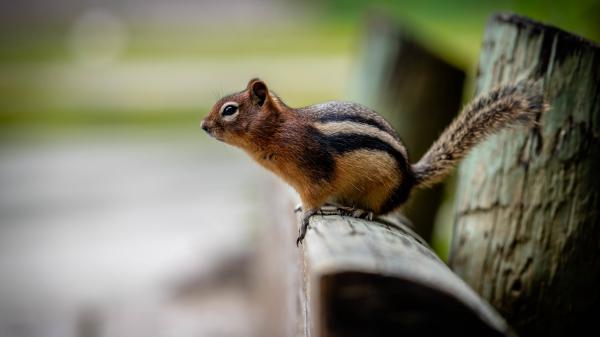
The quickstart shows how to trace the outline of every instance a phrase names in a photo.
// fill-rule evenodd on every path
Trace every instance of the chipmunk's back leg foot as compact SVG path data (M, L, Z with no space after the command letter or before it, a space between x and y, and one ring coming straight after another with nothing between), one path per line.
M362 209L352 207L340 206L336 206L332 209L326 209L328 210L322 209L320 214L327 215L333 215L348 216L356 218L369 220L373 220L375 214L371 211L367 211Z

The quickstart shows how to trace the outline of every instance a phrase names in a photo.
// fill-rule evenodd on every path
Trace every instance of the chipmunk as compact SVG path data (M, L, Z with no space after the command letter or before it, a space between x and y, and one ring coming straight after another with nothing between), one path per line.
M407 149L391 125L375 111L355 103L335 101L299 108L290 108L259 79L251 79L245 90L221 98L212 108L201 124L202 129L216 139L245 150L254 160L286 181L299 193L302 205L297 245L304 239L311 216L316 215L325 204L335 205L337 209L332 213L370 219L397 210L408 198L412 189L430 186L444 179L469 151L488 136L504 128L517 124L533 125L539 114L548 108L543 96L530 81L503 86L478 97L468 104L417 163L411 165Z

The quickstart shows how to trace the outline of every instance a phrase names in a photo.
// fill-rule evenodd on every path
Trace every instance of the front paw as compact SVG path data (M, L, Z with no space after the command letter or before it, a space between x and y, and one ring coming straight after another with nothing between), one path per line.
M296 241L296 245L298 246L302 243L304 239L309 225L309 221L310 217L311 217L317 213L317 209L308 209L302 213L302 215L298 232L298 236Z
M296 241L296 246L299 247L300 243L301 245L304 239L304 235L299 235Z

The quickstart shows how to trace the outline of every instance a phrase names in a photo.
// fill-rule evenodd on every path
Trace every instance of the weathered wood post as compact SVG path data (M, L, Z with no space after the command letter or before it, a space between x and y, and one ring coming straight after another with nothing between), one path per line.
M399 133L407 147L412 161L417 161L426 151L458 112L461 104L465 75L463 71L425 48L421 43L411 36L409 31L387 16L377 13L372 13L368 20L361 46L359 70L353 90L353 99L374 108L385 116ZM403 206L403 212L413 223L417 232L426 240L430 240L437 209L442 199L443 185L437 185L430 189L414 191L407 205Z
M311 219L311 225L302 248L303 270L303 283L299 301L304 319L302 336L321 337L342 336L347 337L380 336L511 336L510 330L503 319L441 261L423 240L403 223L388 223L336 216L316 216Z
M600 299L600 48L595 44L551 26L544 25L516 15L498 14L490 20L485 33L476 86L477 93L484 92L499 84L523 78L540 78L552 106L550 111L541 116L539 127L527 131L521 128L502 132L477 148L461 166L458 187L454 238L451 253L451 267L481 295L497 308L521 336L569 336L593 327L596 332Z

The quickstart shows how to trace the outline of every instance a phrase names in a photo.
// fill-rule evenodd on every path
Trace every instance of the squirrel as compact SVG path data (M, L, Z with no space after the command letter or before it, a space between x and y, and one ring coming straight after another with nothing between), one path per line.
M289 107L259 79L255 78L249 81L245 90L219 99L201 123L201 128L218 140L243 149L257 162L283 179L299 193L302 202L300 223L296 245L300 244L305 237L310 217L320 212L324 205L336 206L333 214L346 215L368 219L397 210L405 203L414 188L428 187L444 179L469 151L488 136L516 124L535 125L540 114L549 108L536 83L523 81L499 87L474 99L452 122L419 161L411 165L407 149L391 125L375 111L356 103L334 101L298 108Z

